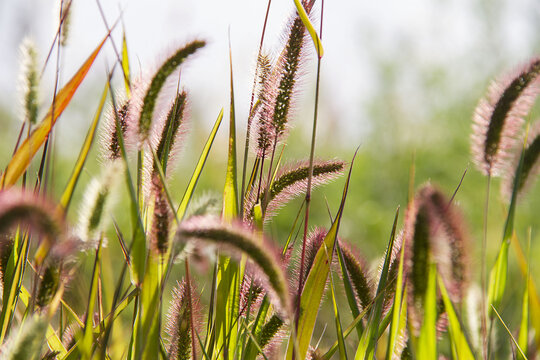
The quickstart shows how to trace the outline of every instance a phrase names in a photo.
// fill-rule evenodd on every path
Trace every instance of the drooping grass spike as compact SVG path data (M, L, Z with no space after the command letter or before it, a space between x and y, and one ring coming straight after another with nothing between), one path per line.
M474 118L472 140L472 151L476 165L485 175L500 176L506 169L509 153L517 145L516 136L521 127L524 118L529 112L540 90L538 81L540 73L540 58L536 58L514 74L491 84L487 96L480 101L474 113Z

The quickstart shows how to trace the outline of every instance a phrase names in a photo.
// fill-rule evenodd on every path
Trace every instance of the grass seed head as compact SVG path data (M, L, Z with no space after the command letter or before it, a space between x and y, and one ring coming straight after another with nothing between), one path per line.
M277 314L273 314L268 321L264 324L259 337L258 342L260 347L263 351L267 358L272 358L271 354L278 348L285 335L284 327L285 323L283 319Z
M150 239L151 248L154 252L156 254L164 255L168 249L170 228L172 219L172 215L162 183L158 176L154 176L153 183L153 192L152 196L154 200L154 207Z
M131 103L130 116L135 116L137 125L137 136L139 140L139 146L142 146L149 137L160 93L167 80L187 58L205 45L205 41L195 40L182 47L176 49L161 65L148 82L141 79L135 84Z
M523 162L520 177L515 176L521 156L521 151L516 151L515 155L508 170L505 174L501 189L505 199L509 200L513 190L515 182L518 181L518 194L521 198L532 185L535 181L540 171L540 123L536 123L534 127L528 135L527 145L523 151Z
M121 95L116 95L115 103L116 109L111 104L110 108L107 112L106 118L101 138L101 148L102 158L106 161L113 161L122 158L119 136L121 135L127 149L132 146L132 140L129 139L128 132L128 121L129 101L123 99ZM116 122L118 120L120 130L119 134Z
M340 242L339 246L340 246L343 256L344 262L358 302L363 310L373 302L373 284L371 279L367 270L368 268L365 260L354 252L346 242Z
M256 267L252 276L256 275L264 287L277 310L288 316L291 314L291 307L288 283L281 265L280 257L274 246L242 223L237 222L231 223L223 223L215 217L204 216L191 218L181 224L176 234L176 241L186 242L191 239L198 239L208 243L216 244L222 247L232 255L239 258L243 252L251 259Z
M55 206L46 200L32 193L16 189L0 190L0 235L8 235L12 228L18 225L22 225L26 226L31 230L48 239L54 243L62 238L65 232L65 224L61 213L57 212ZM3 242L6 238L1 239Z
M472 148L475 162L477 166L485 175L500 176L504 170L508 161L509 153L517 145L516 136L520 129L524 118L529 112L540 90L538 78L540 71L540 58L536 58L511 76L491 84L487 97L480 101L475 111L474 116L472 143Z
M45 307L50 303L57 291L60 283L60 268L55 265L50 265L45 268L43 273L42 278L39 285L38 292L36 298L36 303L37 307L41 309Z
M21 80L20 91L22 98L22 120L29 123L27 125L34 125L37 121L39 102L39 75L37 59L37 49L35 43L29 38L25 38L22 43L20 48L21 56L21 69L20 78Z
M267 88L265 91L273 96L268 96L264 106L269 110L265 111L274 129L276 140L281 140L286 131L290 113L297 90L297 85L301 72L302 64L305 59L306 46L307 42L307 31L301 19L296 12L287 27L286 43L278 58L269 80L266 82ZM307 14L309 15L315 1L303 1L302 3Z
M406 271L409 284L409 311L415 331L420 328L424 298L427 287L427 274L430 263L437 263L437 270L445 283L452 301L460 302L463 298L468 287L469 271L467 255L467 241L463 222L460 215L445 196L431 184L422 187L408 209L405 221L406 261L404 271ZM441 331L444 326L444 317L440 317L438 324Z
M187 282L184 280L180 281L173 290L173 294L169 311L167 324L165 330L168 336L168 355L170 359L190 359L195 358L196 349L192 349L192 335L191 330L192 326L199 333L201 326L201 322L199 298L196 295L196 290L192 284L190 291L188 291Z
M261 198L263 202L263 210L266 222L276 214L279 209L296 196L305 193L309 174L309 161L303 161L293 165L285 166L279 170L270 188L268 188L268 184L264 183ZM312 187L314 188L327 183L341 175L345 167L345 162L338 160L332 160L328 161L315 161L313 167ZM251 193L245 203L245 215L247 220L252 217L253 208L257 200L257 194Z
M93 179L88 186L84 195L84 200L80 211L79 224L79 234L81 238L89 247L93 247L98 241L106 227L113 201L114 196L113 191L118 180L122 178L124 167L124 162L120 159L106 164L101 177Z

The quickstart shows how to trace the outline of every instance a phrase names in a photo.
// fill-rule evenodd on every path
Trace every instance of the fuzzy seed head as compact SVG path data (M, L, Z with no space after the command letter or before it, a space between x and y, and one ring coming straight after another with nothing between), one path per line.
M34 125L37 121L39 102L39 76L37 58L37 49L35 43L29 38L25 38L22 43L20 51L22 60L21 65L20 77L21 77L20 93L22 97L22 120L28 123L28 125Z
M357 255L351 249L348 244L341 242L339 244L347 271L354 290L357 301L361 306L362 310L371 304L373 300L373 284L367 272L367 265L364 259Z
M198 333L201 324L199 299L196 295L196 290L192 284L190 291L188 291L187 282L184 280L180 281L173 290L173 295L167 318L166 332L168 336L168 354L170 359L190 359L195 358L196 349L192 349L192 333L191 331L192 325Z
M127 121L128 117L129 104L128 100L123 100L121 96L117 94L116 99L116 104L117 108L115 110L112 104L107 114L104 129L102 133L102 158L106 161L113 161L121 158L122 156L120 142L120 135L124 141L125 146L128 147L129 140L126 138L128 127ZM119 133L116 122L118 121L120 130Z
M198 239L205 242L220 245L232 255L239 257L243 252L253 261L255 268L252 276L256 275L269 295L271 300L276 308L288 317L291 313L288 283L281 265L280 257L274 246L244 224L239 222L229 223L222 223L218 218L205 216L191 218L181 224L175 236L176 241L185 242L192 239Z
M122 178L124 168L124 164L122 160L117 160L106 165L101 178L92 180L88 186L84 198L83 205L80 211L79 224L79 233L81 238L84 242L91 243L98 242L101 235L107 226L107 222L112 205L113 195L113 191L118 179Z
M151 242L151 248L155 254L159 254L161 255L165 254L168 248L169 238L169 233L171 224L172 216L171 210L169 206L163 186L158 176L155 176L153 182L153 187L154 209L152 223L150 240Z
M57 212L55 206L51 203L42 198L37 196L30 192L26 192L16 189L0 190L0 235L7 236L14 226L19 225L27 226L31 230L47 238L54 243L63 237L65 229L65 225L61 214Z
M486 175L500 176L503 172L509 159L509 154L517 145L516 136L520 129L524 118L529 112L540 90L538 78L540 74L540 59L534 59L514 74L500 81L492 83L486 98L482 99L475 110L473 127L472 144L472 150L477 167Z
M54 265L50 265L45 268L39 287L36 299L36 304L40 309L43 308L49 304L56 293L60 282L60 271L59 267Z
M437 265L437 272L441 275L452 301L459 302L463 299L468 285L469 275L469 270L467 258L467 239L465 235L464 225L460 215L441 192L428 184L421 189L407 210L404 235L406 239L406 260L404 270L407 274L409 291L409 311L415 330L420 328L424 298L427 287L427 274L429 265L433 263ZM441 317L438 324L442 328L445 317Z
M159 171L153 155L154 151L160 162L160 164L165 175L169 178L173 170L173 166L174 161L184 145L184 138L187 133L188 124L187 117L187 93L183 91L176 94L174 101L170 105L168 111L153 124L147 144L145 153L144 164L144 192L147 197L152 194L152 188L153 178L159 174Z
M501 188L504 199L510 200L516 179L518 181L517 188L518 196L522 197L533 184L538 176L540 169L540 123L536 123L534 127L529 133L526 146L523 153L523 162L520 176L516 174L522 153L517 150L509 168L509 170L505 174L504 181Z
M305 193L309 174L309 161L304 161L293 165L285 166L277 173L275 179L270 188L268 188L268 184L264 183L262 187L261 198L264 217L266 222L276 214L279 209L296 196ZM312 187L314 188L327 183L341 175L342 175L345 165L344 161L336 160L328 161L315 161L313 167ZM248 194L245 204L246 207L244 212L247 221L253 217L253 208L257 201L257 194Z
M138 140L141 147L150 135L155 111L160 93L167 80L187 58L205 45L204 41L197 40L189 43L173 52L161 65L148 82L148 85L145 85L146 81L140 79L135 87L131 103L133 111L129 110L131 114L136 117Z

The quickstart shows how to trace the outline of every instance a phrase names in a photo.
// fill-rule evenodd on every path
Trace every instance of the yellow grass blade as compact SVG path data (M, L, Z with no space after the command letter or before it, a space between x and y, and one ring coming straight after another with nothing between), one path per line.
M305 10L303 6L299 0L294 0L295 5L300 18L308 31L312 39L319 58L322 58L324 51L321 39L320 39Z

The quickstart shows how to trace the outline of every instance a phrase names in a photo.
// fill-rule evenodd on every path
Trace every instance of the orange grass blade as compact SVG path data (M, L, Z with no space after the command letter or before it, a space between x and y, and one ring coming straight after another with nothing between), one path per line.
M53 100L53 104L45 117L32 133L22 144L12 158L2 176L0 183L0 188L7 188L15 184L21 175L25 172L33 158L47 138L56 121L67 106L93 64L97 56L107 39L109 35L107 35L88 58L68 83L61 89Z

